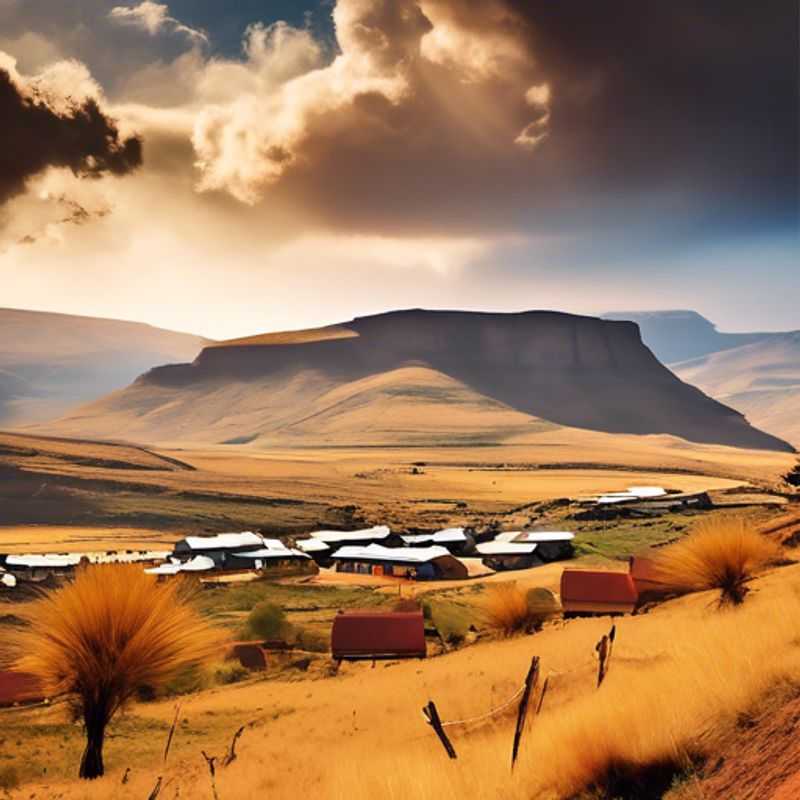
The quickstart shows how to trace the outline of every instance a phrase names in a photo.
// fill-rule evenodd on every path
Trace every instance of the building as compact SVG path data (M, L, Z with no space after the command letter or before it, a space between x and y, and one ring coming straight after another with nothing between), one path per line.
M323 542L332 548L344 545L357 545L366 546L372 544L376 544L386 547L403 547L405 543L400 535L392 532L388 526L380 525L369 528L352 531L320 530L309 534L310 538Z
M397 548L386 547L376 544L372 544L365 546L352 545L341 547L330 556L337 572L348 572L367 575L383 575L417 580L440 579L460 579L468 577L467 567L444 547L436 546L413 548L409 547Z
M190 536L176 543L171 557L181 562L190 560L199 555L205 556L211 559L217 569L227 569L226 562L232 554L256 550L264 546L264 540L262 536L249 531L240 533L225 533L209 536Z
M232 569L261 570L273 567L285 567L298 562L311 562L311 556L301 550L287 547L284 543L277 539L263 539L263 546L253 550L231 553L226 561L226 568Z
M433 545L445 547L449 552L455 555L467 555L474 552L475 548L474 538L460 528L449 528L428 534L405 535L401 537L406 546L415 547Z
M330 557L332 550L330 545L319 539L307 538L309 539L300 539L295 541L295 547L312 558L320 567L329 567L331 564Z
M665 583L658 569L657 564L652 558L637 555L629 558L629 571L637 591L640 603L658 599L671 592L671 587Z
M537 545L536 556L542 561L547 563L555 561L568 559L574 557L574 548L573 541L575 537L574 533L566 531L518 531L499 534L494 541L501 542L533 543Z
M564 569L561 579L561 602L565 617L585 615L607 615L631 613L637 605L638 594L630 573L590 570Z
M5 556L3 564L5 570L17 580L27 582L42 582L49 579L72 575L84 556L77 554L14 554Z
M44 691L37 678L32 674L14 671L0 671L0 707L41 702L44 698Z
M424 658L426 654L423 612L419 610L406 612L369 612L353 611L339 612L333 622L331 638L331 649L333 658L339 660L394 658Z
M476 551L482 559L484 565L496 571L524 569L540 566L544 563L537 555L538 544L534 543L511 541L507 541L497 538L493 541L476 544Z

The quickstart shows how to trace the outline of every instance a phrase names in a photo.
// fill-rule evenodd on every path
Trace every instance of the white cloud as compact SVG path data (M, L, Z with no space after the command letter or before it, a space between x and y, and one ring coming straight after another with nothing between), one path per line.
M189 27L170 15L167 5L148 0L144 0L135 6L116 6L108 13L111 19L120 23L132 25L141 29L152 35L165 31L183 34L198 42L207 42L208 38L206 33L200 30Z

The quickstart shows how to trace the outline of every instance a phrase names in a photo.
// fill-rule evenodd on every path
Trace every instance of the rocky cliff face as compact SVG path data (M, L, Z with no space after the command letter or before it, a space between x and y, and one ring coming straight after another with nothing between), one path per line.
M322 394L370 377L414 366L446 376L479 396L530 416L562 425L612 432L647 434L667 433L695 441L765 449L791 449L784 442L751 427L739 413L709 398L668 371L642 343L637 324L550 312L504 314L412 310L362 317L336 327L343 335L314 337L306 331L298 344L283 335L270 344L270 337L205 348L192 364L161 367L144 374L132 387L77 415L90 431L92 420L120 409L135 410L138 405L156 420L162 407L174 408L182 395L191 395L195 404L204 394L218 398L226 385L237 387L236 400L232 395L227 413L234 416L243 409L248 386L274 394L303 382L303 395L291 395L299 413L304 402L319 415ZM263 425L269 426L276 414L274 406L264 412ZM280 416L290 425L290 409L283 409ZM247 426L255 425L250 403ZM346 436L346 423L340 422L339 433ZM403 394L394 383L392 392ZM158 433L171 439L167 430Z

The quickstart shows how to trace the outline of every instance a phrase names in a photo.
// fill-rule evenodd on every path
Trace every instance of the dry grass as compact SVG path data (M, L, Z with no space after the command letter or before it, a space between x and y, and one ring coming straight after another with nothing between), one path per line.
M214 753L224 752L236 727L259 716L259 709L289 705L293 713L250 726L241 740L238 760L216 774L220 800L248 800L267 796L279 800L307 796L345 800L417 798L427 800L563 798L575 795L588 786L609 782L619 790L620 777L647 775L653 765L664 765L666 777L696 755L714 754L716 732L732 725L778 683L800 675L800 599L794 589L800 567L787 567L758 578L758 590L746 605L709 614L707 595L692 595L667 603L647 615L619 619L616 645L608 677L597 691L593 645L608 626L608 619L579 619L559 628L546 628L534 638L520 637L471 646L444 657L383 668L348 666L339 678L309 682L268 681L218 689L186 700L183 707L192 728L216 721L224 724L203 747ZM460 758L450 763L418 711L432 697L446 720L482 714L511 696L523 678L532 654L539 654L550 685L543 709L524 736L518 764L512 776L509 769L514 709L484 726L448 729ZM114 773L88 788L75 781L24 785L11 797L58 796L66 800L137 800L148 795L160 770L164 735L125 741L125 752L116 754ZM170 794L212 800L207 769L194 741L199 730L176 735L177 749L165 774ZM136 707L132 719L167 724L175 713L171 702ZM125 765L136 765L127 785L119 784ZM650 785L639 796L659 796Z
M689 536L662 550L657 556L656 567L660 580L678 591L697 591L717 589L721 592L720 602L736 605L742 602L747 591L746 582L766 566L778 558L781 551L776 544L755 530L742 518L730 516L702 520Z
M547 590L538 589L526 590L514 583L500 583L488 587L483 609L486 623L490 630L504 636L510 636L525 632L529 633L539 628L545 620L554 615L556 608L555 601Z
M81 765L81 777L96 777L103 774L102 751L106 725L141 687L160 688L183 668L204 662L217 654L224 636L207 623L192 606L186 586L177 581L159 582L144 573L140 565L101 565L80 569L74 581L30 604L20 615L28 625L14 636L13 647L20 653L14 668L37 675L49 697L64 695L69 697L86 728L87 746Z

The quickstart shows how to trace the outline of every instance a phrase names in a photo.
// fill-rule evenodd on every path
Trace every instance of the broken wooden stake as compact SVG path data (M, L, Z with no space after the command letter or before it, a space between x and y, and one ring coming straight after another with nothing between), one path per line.
M237 756L235 749L238 740L245 730L245 726L242 726L237 730L232 739L228 752L221 762L223 767L227 767L236 760Z
M216 770L215 765L216 757L207 755L205 751L201 751L202 755L206 761L210 774L212 791L214 800L220 800L217 791L215 778Z
M600 687L607 674L611 655L616 634L616 627L614 623L611 628L609 634L604 634L600 640L595 646L595 649L598 654L598 675L597 688Z
M537 717L541 711L544 699L545 694L547 690L549 683L549 676L547 676L544 681L542 685L536 710Z
M521 738L525 723L531 691L538 681L539 673L539 656L533 656L526 678L523 691L518 710L517 721L512 750L512 756L511 769L513 770L518 754Z
M166 763L170 748L179 718L180 708L180 703L177 703L175 709L175 713L172 725L169 731L163 755L163 762Z
M148 797L148 800L156 800L161 792L163 776L159 776L155 785L153 789Z
M455 750L444 730L436 707L433 701L429 701L428 705L422 709L427 721L435 731L447 754L452 759L456 759L457 755Z

